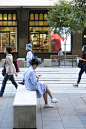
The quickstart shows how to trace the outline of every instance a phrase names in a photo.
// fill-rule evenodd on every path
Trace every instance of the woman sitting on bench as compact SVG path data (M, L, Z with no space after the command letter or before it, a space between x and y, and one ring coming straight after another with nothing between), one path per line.
M30 63L31 63L31 67L28 68L24 73L25 86L27 90L30 90L38 92L37 93L37 98L41 98L42 96L43 95L45 103L44 107L47 108L53 108L53 105L48 104L47 97L47 92L51 98L51 102L54 103L56 103L60 100L58 100L52 96L51 92L48 86L48 84L44 83L42 83L38 82L39 76L36 76L35 71L36 68L38 67L39 63L36 59L32 59Z

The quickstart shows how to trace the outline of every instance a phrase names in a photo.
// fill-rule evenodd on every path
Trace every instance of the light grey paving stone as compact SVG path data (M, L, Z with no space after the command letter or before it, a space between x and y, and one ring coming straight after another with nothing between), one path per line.
M5 114L3 118L3 122L4 121L10 122L8 121L13 122L13 118L12 120L13 116L14 115L8 114L10 115L6 114Z
M86 120L84 120L82 121L86 129Z
M12 129L13 127L13 122L8 121L10 122L8 122L4 121L1 123L1 127L0 128L11 128ZM9 119L9 118L8 117L8 119Z
M86 129L86 128L64 128L67 129Z
M77 111L76 113L75 109L72 108L68 106L69 107L62 107L58 108L59 112L59 114L77 114Z
M51 115L53 116L42 116L42 121L52 121L57 120L61 120L60 115L56 116Z
M0 127L0 129L13 129L11 128L10 128Z
M42 116L46 116L44 117L49 116L59 116L58 110L53 108L44 108L42 109L41 110Z
M82 122L79 118L78 115L74 115L70 114L72 115L61 115L62 122L65 128L77 128L75 127L79 128L77 127L81 128L79 127L84 127L83 123Z
M64 129L64 128L61 121L55 120L53 121L43 121L43 129Z
M86 121L86 112L81 112L83 113L78 113L79 118L84 121Z
M86 108L82 106L83 107L76 107L75 110L77 113L82 113L86 112Z

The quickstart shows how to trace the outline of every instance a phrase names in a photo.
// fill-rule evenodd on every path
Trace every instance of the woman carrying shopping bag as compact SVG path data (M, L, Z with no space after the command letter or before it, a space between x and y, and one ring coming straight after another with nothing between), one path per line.
M4 77L2 84L1 90L0 93L0 97L2 97L5 89L6 84L8 80L9 79L15 87L17 89L18 86L16 82L15 81L13 74L15 73L16 78L18 75L17 75L15 67L13 63L13 56L11 54L12 48L10 46L6 46L4 50L4 52L6 55L6 57L4 69L4 74L3 73L2 71L2 75L4 75ZM5 69L6 69L7 70L5 70ZM6 74L5 72L6 71Z

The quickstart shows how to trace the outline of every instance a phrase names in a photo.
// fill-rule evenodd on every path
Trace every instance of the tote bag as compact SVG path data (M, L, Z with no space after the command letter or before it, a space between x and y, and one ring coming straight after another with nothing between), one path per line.
M16 69L16 72L20 72L18 62L17 61L13 61L14 64Z
M81 68L82 68L82 62L83 61L79 60L78 67Z

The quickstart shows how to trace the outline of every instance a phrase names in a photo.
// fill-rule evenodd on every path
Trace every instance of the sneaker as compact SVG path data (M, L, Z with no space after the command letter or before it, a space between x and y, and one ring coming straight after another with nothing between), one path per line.
M52 103L56 103L60 101L55 98L52 98L51 101Z
M3 97L3 95L0 95L0 97Z
M73 84L74 87L78 87L78 85L77 84Z
M44 104L44 108L53 108L53 105L48 104Z
M18 82L19 84L24 85L24 82Z

